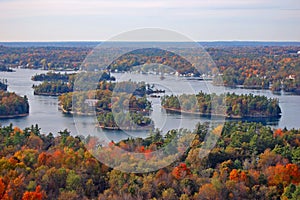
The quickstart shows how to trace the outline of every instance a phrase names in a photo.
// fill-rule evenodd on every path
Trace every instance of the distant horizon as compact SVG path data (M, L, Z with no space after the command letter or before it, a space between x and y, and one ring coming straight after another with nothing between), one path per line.
M0 41L0 43L63 43L82 42L91 42L95 43L100 42L140 42L182 42L224 42L252 42L263 43L267 42L276 43L286 43L284 42L291 43L299 43L300 41L300 40L203 40L185 41L124 41L116 41L98 40L36 40L38 41L30 40L24 40L16 41L18 40L14 41Z
M14 47L21 47L25 48L36 47L74 47L78 48L83 47L90 48L94 48L102 44L111 45L121 45L118 47L125 45L135 45L140 47L141 49L143 45L149 45L149 43L157 44L161 43L166 45L170 44L171 45L177 44L179 45L199 44L199 46L208 47L248 47L279 46L283 47L284 46L289 46L300 47L300 41L114 41L110 44L108 43L112 41L16 41L12 42L0 42L0 46L9 47L7 48Z

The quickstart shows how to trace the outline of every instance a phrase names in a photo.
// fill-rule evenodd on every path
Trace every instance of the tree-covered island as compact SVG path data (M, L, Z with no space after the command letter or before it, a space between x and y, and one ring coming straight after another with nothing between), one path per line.
M28 100L26 96L22 97L14 93L7 92L3 91L0 91L0 118L11 118L27 116L29 113L29 105Z
M80 91L65 93L59 97L60 105L61 110L65 113L84 115L93 115L95 112L98 120L98 126L104 129L117 130L121 129L124 130L148 130L153 128L153 121L148 116L151 110L151 105L146 96L149 92L148 88L151 87L143 82L139 83L131 82L121 82L117 84L110 82L103 81L99 83L97 90Z
M167 110L172 111L185 113L196 114L211 116L222 116L228 118L262 118L266 117L271 118L276 117L280 117L281 111L278 99L269 99L265 96L256 96L252 94L246 94L238 95L234 93L230 94L230 93L218 95L214 94L206 94L201 92L196 95L190 95L184 94L177 96L171 95L162 97L161 102L162 107Z
M76 81L77 74L68 74L66 73L64 74L52 72L49 72L45 74L34 75L32 78L33 81L43 81L41 84L37 85L33 85L34 93L34 95L53 96L58 96L65 93L72 92L73 90L75 79ZM104 72L95 73L93 72L81 72L80 75L81 80L85 85L88 82L90 77L94 77L99 76L99 81L104 81L102 80L111 81L115 81L115 77L111 76L110 73Z

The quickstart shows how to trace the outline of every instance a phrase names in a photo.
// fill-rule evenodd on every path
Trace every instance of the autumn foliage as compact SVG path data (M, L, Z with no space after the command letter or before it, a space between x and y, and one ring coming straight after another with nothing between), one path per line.
M269 185L277 185L281 183L282 184L285 186L287 186L292 183L295 184L299 184L300 182L300 170L298 166L290 163L286 165L277 164L276 166L271 166L267 169L268 179Z
M185 163L180 163L178 166L173 169L172 174L176 179L182 179L188 175L190 174L190 170Z
M22 198L22 200L42 200L44 195L43 196L43 191L41 191L41 187L39 186L37 186L35 191L33 192L25 192Z
M300 184L300 149L299 144L300 130L274 130L261 124L253 123L230 122L224 124L217 143L207 156L199 158L199 154L203 140L203 135L208 131L207 124L198 124L194 132L196 136L187 152L175 162L160 170L143 174L125 173L116 169L112 169L98 161L90 152L95 151L93 147L97 142L94 137L81 138L73 137L66 131L61 132L55 138L52 134L46 135L41 134L38 125L22 130L14 126L0 127L0 199L6 200L73 199L110 199L114 200L125 199L189 199L193 200L202 199L278 199L299 198ZM146 158L147 164L152 165L156 155L151 154L158 149L166 147L171 138L175 137L178 132L173 130L164 136L159 132L152 133L150 137L144 139L138 138L109 143L106 149L112 153L110 158L114 157L120 165L132 166L126 164L130 156L114 153L114 150L120 148L126 151L138 153ZM137 162L136 167L148 167Z

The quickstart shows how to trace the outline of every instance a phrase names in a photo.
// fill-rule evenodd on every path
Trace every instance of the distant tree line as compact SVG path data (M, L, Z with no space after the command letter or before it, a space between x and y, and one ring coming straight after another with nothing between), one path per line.
M298 53L299 49L297 46L241 46L211 47L205 49L211 57L216 65L209 62L205 62L198 66L193 66L190 62L201 59L194 56L202 52L194 52L199 50L185 48L179 53L186 56L184 58L171 52L151 48L133 51L123 55L107 66L107 69L113 71L129 71L135 66L152 63L164 65L171 67L180 74L198 76L204 74L214 75L216 78L214 82L217 85L223 84L226 86L235 87L242 84L245 88L263 89L267 89L271 87L273 91L279 91L282 89L288 92L300 93L300 57ZM40 68L52 70L78 70L91 48L85 47L10 47L0 46L0 58L1 66L5 69L21 66L27 68ZM87 70L94 71L95 69L99 70L101 63L94 63L96 64L82 66L83 70ZM118 49L112 48L107 50L108 54L114 54Z

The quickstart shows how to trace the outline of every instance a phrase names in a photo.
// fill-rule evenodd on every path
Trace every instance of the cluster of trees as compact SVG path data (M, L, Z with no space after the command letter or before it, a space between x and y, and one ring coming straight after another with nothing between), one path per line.
M107 167L90 154L95 150L96 138L89 136L85 138L81 136L74 137L66 130L60 132L55 138L51 133L47 135L41 134L38 125L22 130L11 125L6 127L0 127L0 199L7 199L102 199L182 199L291 199L295 200L300 198L300 149L299 145L300 135L300 130L275 129L256 123L227 122L221 129L217 143L206 156L199 155L205 147L205 137L209 132L209 124L198 124L192 133L194 137L189 147L175 162L168 166L153 172L136 174L123 172ZM153 158L152 152L158 149L165 148L178 136L180 130L171 130L164 137L160 131L152 132L148 138L129 139L116 143L112 142L106 147L97 147L108 152L118 147L128 151L143 154L148 161L147 166L151 166ZM126 154L112 154L111 158L117 158L118 165L128 164L128 159L133 159ZM127 167L144 167L137 162L133 165ZM217 134L215 128L210 134ZM178 140L185 140L184 135ZM160 163L165 161L157 159Z
M134 130L138 130L153 129L153 121L147 116L151 109L151 103L147 100L146 96L139 97L125 92L118 92L114 91L114 93L112 93L108 96L105 97L105 99L101 99L97 102L96 107L97 113L97 117L100 127L110 129Z
M37 74L31 77L31 80L36 81L42 81L42 83L38 85L33 85L34 92L34 96L35 95L58 96L65 93L72 92L73 90L74 83L75 79L75 74L68 74L66 73L64 74L52 72L48 72L45 74Z
M24 199L22 200L36 199L93 199L107 187L105 179L109 170L107 167L100 163L87 152L83 143L81 142L79 137L73 138L67 130L59 132L59 136L55 137L52 134L44 135L40 133L40 129L37 125L23 130L12 126L0 127L0 170L0 199Z
M284 90L285 91L299 92L300 86L300 58L297 54L299 48L296 46L253 46L251 47L244 47L208 48L207 50L210 54L218 67L219 72L222 74L223 83L217 77L214 81L215 84L223 84L226 86L234 87L238 85L243 85L248 88L263 89L268 89L272 84L272 91L279 91L282 89L281 85L285 85ZM286 83L291 82L290 85Z
M154 63L168 66L179 72L181 74L192 74L192 72L195 76L199 76L201 74L192 65L189 61L179 55L176 54L172 52L159 49L155 48L148 48L146 49L138 49L123 55L117 59L112 62L113 63L108 66L108 69L114 71L116 70L120 72L125 71L131 71L131 69L135 66L143 65L145 64Z
M64 112L80 114L90 114L96 111L96 113L100 127L105 128L118 129L122 127L122 129L139 129L139 127L145 128L148 126L152 129L152 120L147 116L151 109L151 103L147 100L146 95L148 93L147 86L144 82L138 83L129 81L129 82L112 83L112 82L101 81L98 86L98 90L78 91L64 94L59 97L60 104Z
M209 61L200 64L196 67L186 60L194 61L197 59L205 59L206 57L202 58L198 58L193 55L201 55L201 52L194 52L200 50L184 48L181 53L186 56L183 58L173 53L157 49L143 49L133 51L122 56L113 62L108 68L109 70L130 71L134 66L152 63L156 63L172 67L175 70L180 74L198 76L204 73L206 74L215 75L214 84L219 85L221 84L227 86L234 87L242 84L244 88L263 89L269 89L271 85L277 82L283 83L283 89L286 91L295 92L300 91L300 58L297 54L298 50L298 46L228 46L224 47L213 47L205 48L216 64L215 66ZM281 88L277 88L277 90L281 90Z
M75 89L79 90L78 87L82 90L86 91L89 89L93 90L99 87L101 81L115 81L115 77L111 76L109 72L84 72L77 74L65 74L49 72L46 74L42 74L33 76L31 80L38 81L44 81L41 84L33 86L35 95L58 96L65 93L72 92L74 87L75 82L76 80L77 88Z
M26 96L22 97L17 95L18 94L2 91L0 91L0 116L1 118L12 117L16 117L25 115L29 113L29 105L28 100Z
M60 72L58 73L52 72L50 71L45 74L37 74L33 76L32 76L31 80L36 81L57 81L68 82L70 76L74 76L74 74L66 74L68 73L61 74Z
M252 94L246 94L238 95L234 93L230 94L230 93L218 95L214 94L207 94L200 91L197 95L189 94L191 95L184 94L177 96L172 95L170 96L167 95L162 97L161 102L162 107L168 110L197 114L208 115L218 115L225 116L229 118L259 117L279 117L281 113L281 110L279 106L279 100L270 98L269 99L265 96L256 96Z
M26 68L32 68L36 69L39 68L53 70L78 70L81 64L85 58L92 49L87 47L29 47L31 46L25 47L12 47L0 46L0 59L5 67L15 68L20 66Z
M105 71L101 72L84 72L79 74L77 73L71 73L69 74L65 72L64 74L63 74L59 72L58 73L49 71L45 74L37 74L31 77L33 78L30 78L34 81L44 81L53 82L60 81L73 84L76 78L83 78L88 80L92 76L96 77L100 80L99 81L107 80L105 81L115 81L115 77L111 76L110 73Z
M117 113L109 112L101 112L97 117L97 119L101 128L113 130L120 130L118 129L125 130L148 130L153 129L153 124L152 126L153 121L148 117L145 116L140 113L132 112L127 112L125 113L121 112Z
M37 85L33 85L34 93L34 95L38 95L53 96L59 96L59 95L73 91L72 85L65 83L61 81L57 81L55 82L44 82L36 86Z

